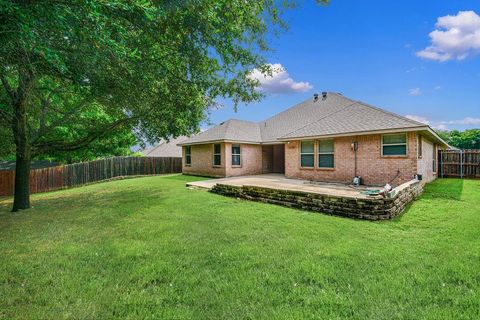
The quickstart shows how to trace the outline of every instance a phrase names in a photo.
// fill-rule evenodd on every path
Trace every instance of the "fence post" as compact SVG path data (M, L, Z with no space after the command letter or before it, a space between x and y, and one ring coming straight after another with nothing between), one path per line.
M460 150L460 176L462 180L463 178L463 150Z
M444 151L440 150L440 170L441 178L445 177L444 176L443 159L443 152Z

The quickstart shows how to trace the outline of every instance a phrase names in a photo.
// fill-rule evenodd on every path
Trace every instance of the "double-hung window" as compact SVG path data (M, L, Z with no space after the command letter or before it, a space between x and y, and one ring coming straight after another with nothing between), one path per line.
M185 149L185 165L189 166L190 164L191 166L191 146L186 146Z
M331 140L322 140L318 141L318 167L321 168L334 168L334 141L333 139Z
M406 134L402 133L403 134L390 134L382 136L382 156L407 156L407 145Z
M239 144L233 144L232 147L232 166L240 166L241 164L241 148Z
M300 163L301 167L309 168L313 168L314 166L314 141L301 141L300 159Z
M221 164L221 144L214 144L213 164L215 166L220 166Z

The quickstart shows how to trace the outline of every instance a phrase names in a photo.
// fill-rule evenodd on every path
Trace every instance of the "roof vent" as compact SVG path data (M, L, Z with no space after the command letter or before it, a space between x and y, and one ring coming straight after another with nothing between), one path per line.
M327 92L322 92L322 97L324 101L327 97Z
M313 97L314 96L313 102L314 101L315 103L318 99L319 95L318 93L314 93Z

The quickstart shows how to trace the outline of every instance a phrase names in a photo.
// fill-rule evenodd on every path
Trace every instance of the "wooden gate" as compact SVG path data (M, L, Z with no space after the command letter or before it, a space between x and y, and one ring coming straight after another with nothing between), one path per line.
M439 169L440 177L473 178L480 178L480 150L440 150L439 153Z

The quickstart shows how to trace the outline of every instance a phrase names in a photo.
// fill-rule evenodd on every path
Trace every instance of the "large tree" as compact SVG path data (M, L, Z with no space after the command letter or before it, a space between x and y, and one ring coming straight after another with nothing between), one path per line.
M12 211L30 208L28 184L31 158L36 155L54 152L66 152L83 149L94 141L119 128L132 128L145 139L152 141L197 131L199 123L204 119L205 111L219 97L231 98L235 103L259 100L260 96L255 90L256 83L247 76L252 68L265 68L264 53L269 50L266 39L284 26L281 16L283 9L292 5L291 1L258 0L254 1L232 0L171 0L119 0L101 1L79 0L62 1L56 0L13 0L0 2L0 121L3 128L8 127L11 131L16 151L15 197Z
M454 130L451 131L443 130L436 131L449 145L461 149L480 149L480 129L468 129L464 131Z

